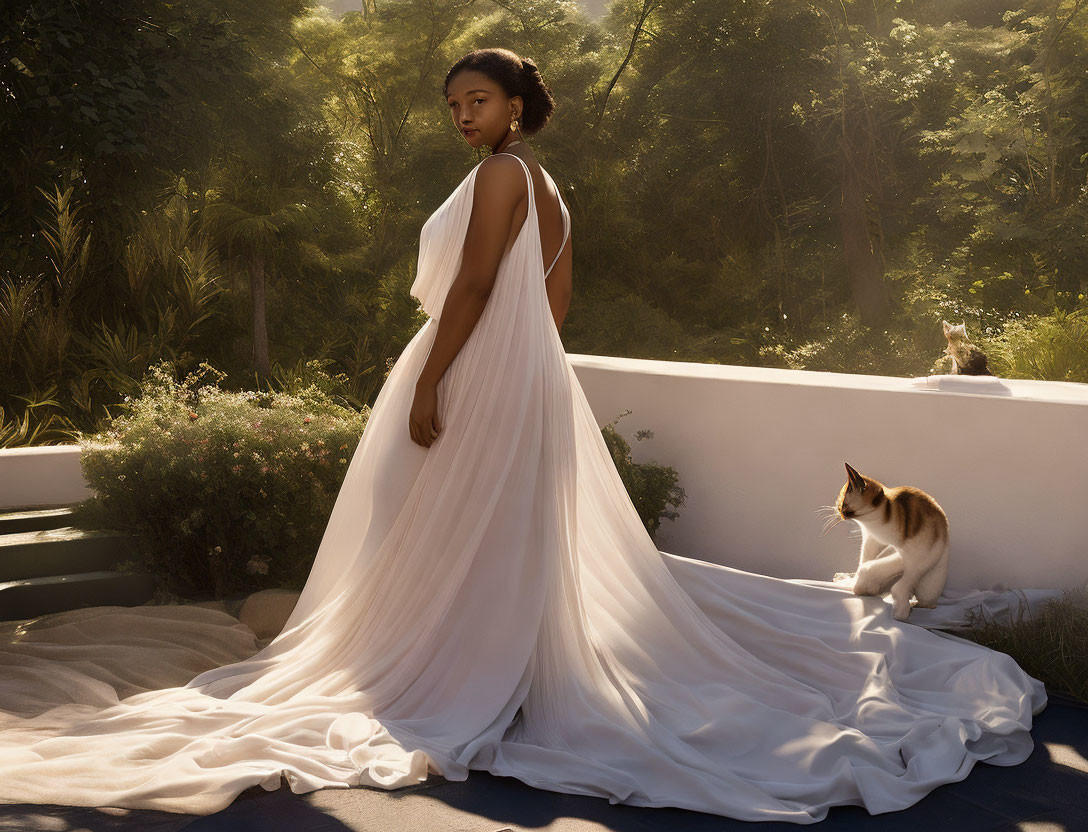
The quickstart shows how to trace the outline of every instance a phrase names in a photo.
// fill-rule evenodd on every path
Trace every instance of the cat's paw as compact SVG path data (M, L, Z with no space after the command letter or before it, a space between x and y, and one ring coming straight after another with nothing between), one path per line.
M853 583L853 590L856 595L863 596L872 596L878 594L879 587L873 586L871 580L866 576L857 576Z
M893 618L900 621L906 621L909 619L909 615L912 608L909 604L904 607L900 607L898 604L893 607Z

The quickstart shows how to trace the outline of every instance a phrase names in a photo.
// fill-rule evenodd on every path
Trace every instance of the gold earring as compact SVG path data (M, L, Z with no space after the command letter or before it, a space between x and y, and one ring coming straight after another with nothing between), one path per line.
M518 129L518 123L519 119L515 118L511 124L509 129L513 132L517 133Z

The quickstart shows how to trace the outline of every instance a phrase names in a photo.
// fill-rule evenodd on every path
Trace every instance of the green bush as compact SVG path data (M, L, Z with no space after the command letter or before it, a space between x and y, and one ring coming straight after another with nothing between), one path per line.
M1088 310L1081 309L1069 312L1056 309L1049 315L1030 315L1025 318L1012 318L1006 322L1002 332L988 341L984 346L995 372L1010 377L1088 383Z
M369 413L343 406L327 391L333 384L316 363L311 369L311 384L280 392L232 392L219 388L224 375L206 364L179 383L166 363L155 364L144 378L137 398L125 402L123 414L111 420L106 430L81 440L83 473L96 495L79 506L78 524L131 531L140 540L140 566L161 577L167 590L185 595L213 594L217 599L238 592L275 587L302 588L339 489ZM210 383L201 383L207 374L217 377Z
M55 387L50 387L45 393L13 397L26 402L21 414L13 412L10 422L5 408L0 404L0 448L23 447L54 444L68 444L79 437L79 431L64 414L61 404L53 398Z
M632 411L628 410L602 428L602 435L628 493L639 515L651 537L655 539L662 517L675 520L679 513L675 509L684 505L685 491L678 484L678 472L673 468L652 463L635 463L631 457L629 444L614 428L614 424ZM652 431L644 430L636 432L636 440L653 437Z
M941 355L946 342L941 333L939 319L933 324L920 325L910 319L900 318L890 323L888 329L879 329L862 325L856 313L843 313L838 319L826 326L823 334L792 345L779 344L761 347L759 351L761 365L800 370L890 376L922 376L929 372L935 358Z

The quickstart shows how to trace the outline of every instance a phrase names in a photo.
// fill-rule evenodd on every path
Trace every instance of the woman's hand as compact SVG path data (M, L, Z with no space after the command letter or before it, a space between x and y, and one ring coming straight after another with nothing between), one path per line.
M416 385L415 397L411 408L409 420L409 431L412 440L421 446L429 448L442 429L439 422L437 410L438 406L437 385L420 380Z

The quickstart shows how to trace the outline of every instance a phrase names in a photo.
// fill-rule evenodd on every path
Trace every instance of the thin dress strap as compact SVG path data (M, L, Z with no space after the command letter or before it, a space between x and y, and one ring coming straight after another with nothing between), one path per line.
M529 210L525 222L528 223L532 218L532 214L535 210L535 197L532 176L527 164L519 157L515 154L507 152L500 152L494 155L510 155L517 159L523 168L528 182Z
M545 273L545 279L548 276L564 250L569 233L570 227L570 221L568 211L564 201L556 188L559 199L564 226L564 234L558 251L555 257ZM554 179L552 181L554 186Z
M544 274L546 278L558 260L565 246L570 230L570 220L568 211L564 201L554 181L544 168L540 168L556 188L559 200L564 227L564 235L558 251L555 257ZM535 213L535 196L532 177L527 164L516 154L503 151L499 154L514 156L522 165L528 181L530 208ZM525 222L530 222L531 217L528 213ZM537 229L539 233L539 223Z

